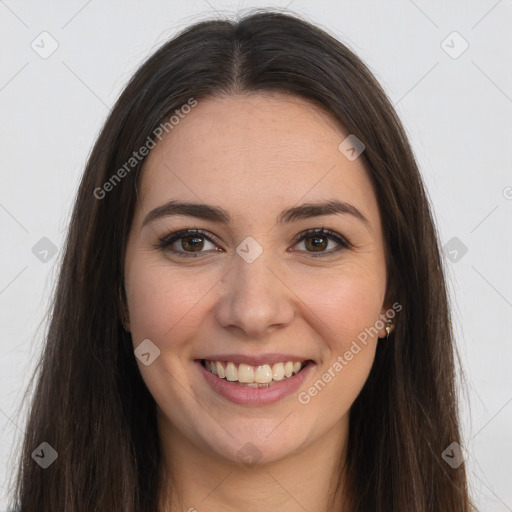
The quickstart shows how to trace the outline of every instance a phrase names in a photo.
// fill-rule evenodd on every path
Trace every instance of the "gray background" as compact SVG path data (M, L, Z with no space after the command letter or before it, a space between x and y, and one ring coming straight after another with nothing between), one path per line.
M24 410L18 414L21 398L39 352L45 311L53 288L71 205L87 156L110 107L137 66L176 31L211 14L227 15L256 6L286 7L329 30L357 53L369 66L390 96L407 130L431 198L445 252L457 341L468 384L468 393L461 395L464 439L472 491L480 510L490 512L512 511L512 344L509 336L512 331L512 175L511 171L512 111L512 4L507 0L449 1L404 0L391 2L317 0L267 3L216 1L119 2L107 1L28 2L0 0L0 38L2 62L0 71L1 145L0 225L2 237L0 256L0 483L0 510L5 509L8 477L12 474L24 426ZM48 57L53 44L59 47Z

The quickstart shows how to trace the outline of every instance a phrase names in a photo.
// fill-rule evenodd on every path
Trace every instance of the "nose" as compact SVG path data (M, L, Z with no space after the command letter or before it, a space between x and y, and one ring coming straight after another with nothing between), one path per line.
M243 331L247 337L254 339L260 339L266 336L269 332L289 325L295 314L295 310L293 301L295 296L279 271L272 268L272 257L264 252L254 261L249 263L237 255L235 256L233 266L222 280L222 294L217 304L216 311L216 319L224 328Z

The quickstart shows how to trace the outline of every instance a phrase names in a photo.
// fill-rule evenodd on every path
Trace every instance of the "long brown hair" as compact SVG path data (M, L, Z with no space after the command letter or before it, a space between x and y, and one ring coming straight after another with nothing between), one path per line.
M121 179L112 179L162 123L188 102L210 96L265 91L296 95L320 104L365 145L363 157L378 199L387 250L388 296L402 305L396 328L387 342L379 343L370 377L352 406L346 467L349 485L346 497L352 512L438 512L468 512L470 508L464 464L454 469L442 459L442 452L453 442L460 443L454 367L456 361L446 288L436 230L418 168L403 128L383 90L364 63L343 44L324 31L297 16L261 9L235 21L211 20L196 23L166 43L139 68L115 104L95 144L79 186L51 310L41 359L34 375L35 383L13 497L18 512L156 512L163 479L154 400L145 386L135 360L131 339L122 326L120 313L123 302L123 266L127 237L135 207L137 180L145 159L125 169ZM44 441L57 451L58 459L45 470L37 464L31 454Z

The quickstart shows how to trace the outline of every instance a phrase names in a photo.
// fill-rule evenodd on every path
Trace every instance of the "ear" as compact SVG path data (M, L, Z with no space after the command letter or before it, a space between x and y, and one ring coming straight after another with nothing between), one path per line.
M396 326L397 319L397 315L402 308L402 305L397 301L392 302L390 301L386 301L380 313L379 318L380 321L378 325L379 329L379 338L389 338Z
M376 323L376 327L379 329L378 334L378 338L387 338L388 334L386 328L392 321L389 316L390 314L391 305L387 301L383 306L381 310L379 315L379 319Z
M396 284L393 278L388 275L388 279L385 296L382 308L379 315L380 322L377 325L379 332L378 334L379 338L383 338L387 339L396 326L397 314L403 307L395 299L397 295Z

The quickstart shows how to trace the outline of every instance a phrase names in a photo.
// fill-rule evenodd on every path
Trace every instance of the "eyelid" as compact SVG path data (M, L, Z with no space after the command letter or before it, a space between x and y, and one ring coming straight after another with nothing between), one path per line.
M160 239L157 245L160 249L167 250L169 245L175 241L185 237L195 235L195 234L200 235L212 243L216 244L221 246L222 244L220 240L212 234L200 229L191 228L189 229L184 229L172 232L166 235ZM195 253L185 253L191 255Z
M320 228L315 228L306 230L299 233L293 240L294 244L298 243L310 235L316 235L314 234L322 235L328 238L334 239L340 245L346 248L354 248L353 244L344 236L332 230L322 227ZM320 252L315 254L314 252L308 253L314 255L325 255L332 254L339 251L335 250L328 252Z
M155 247L161 250L170 252L184 258L195 258L209 253L200 251L196 253L183 251L177 251L169 248L170 245L179 239L196 234L201 236L215 245L222 246L222 242L214 235L201 229L192 228L188 229L184 229L172 232L159 239ZM307 254L313 257L326 257L337 253L344 249L350 249L355 247L345 236L331 230L322 228L315 228L302 231L295 236L292 242L295 245L311 235L318 234L334 240L339 244L339 248L332 250L318 253L305 251L299 251Z

